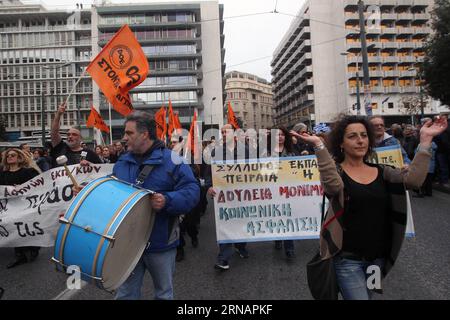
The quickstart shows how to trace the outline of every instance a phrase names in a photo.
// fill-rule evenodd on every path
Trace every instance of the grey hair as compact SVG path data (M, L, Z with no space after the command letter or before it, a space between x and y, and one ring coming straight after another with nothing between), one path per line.
M146 112L140 111L134 111L134 112L128 115L125 119L125 124L131 121L136 123L136 128L139 133L148 132L150 140L155 140L157 139L156 130L156 123L153 116L150 114Z
M308 129L307 125L301 122L296 124L295 124L292 130L296 132L303 130L307 130Z

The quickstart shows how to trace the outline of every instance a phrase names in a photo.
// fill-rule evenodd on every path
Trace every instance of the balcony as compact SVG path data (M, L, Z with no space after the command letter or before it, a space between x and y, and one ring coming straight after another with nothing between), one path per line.
M416 61L415 57L411 56L402 56L404 57L400 57L399 62L402 63L411 63L416 62Z
M423 13L419 14L414 14L414 19L412 20L419 21L427 21L431 19L431 18L430 14L426 13Z
M399 15L398 13L397 20L402 21L408 21L413 19L414 17L414 15L410 13L400 13Z
M383 7L395 7L397 5L397 1L395 0L383 0L382 2L381 0L380 6Z
M383 13L385 14L381 14L381 20L384 21L393 21L397 20L397 14L391 13Z
M429 5L429 1L427 0L414 0L413 8L414 7L428 7Z
M360 33L360 32L359 28L350 28L346 29L347 34L346 34L347 36L352 35L359 35Z
M415 28L414 30L415 34L422 34L427 35L432 33L432 29L429 27L420 27L422 28L418 27L420 28Z
M411 6L413 1L411 0L397 0L397 7L404 6L409 7Z
M344 0L344 8L351 7L357 7L358 5L358 0Z
M420 49L422 49L425 45L425 43L423 42L414 42L415 48Z
M420 93L420 89L419 87L409 86L405 86L407 87L402 87L400 88L402 93Z
M410 71L406 70L408 71L402 71L400 72L400 76L401 78L405 78L416 77L417 76L417 72L415 71Z
M382 45L383 49L398 49L398 43L394 42L383 42Z
M355 94L357 93L357 89L356 87L353 87L349 88L349 93L351 94ZM362 93L362 89L360 87L360 94Z
M348 50L353 49L359 49L360 51L361 47L361 43L359 42L347 42L347 48Z
M399 61L399 57L395 56L387 56L382 58L384 64L385 63L398 63Z
M400 87L395 85L394 86L390 86L384 87L384 92L388 94L389 93L400 93L401 91Z
M413 34L415 33L415 29L413 28L397 28L397 34L402 35L406 35L404 34L408 35Z
M401 49L405 48L410 49L414 49L416 46L414 42L401 42L399 43L398 44L398 48Z
M379 56L369 56L368 59L369 63L380 63L382 62L382 58Z
M345 21L348 21L355 20L359 21L359 14L357 13L346 13L345 16Z
M395 70L390 70L392 71L384 71L384 77L399 77L400 75L399 71Z
M397 29L395 28L383 28L382 26L381 30L381 34L387 34L396 35L397 33Z
M384 76L384 72L379 70L370 70L369 72L369 76L375 78L379 78Z
M375 86L371 87L371 93L384 93L384 87L380 86Z
M361 64L362 62L362 58L361 56L355 57L354 56L349 58L348 59L348 64L357 64L355 63Z

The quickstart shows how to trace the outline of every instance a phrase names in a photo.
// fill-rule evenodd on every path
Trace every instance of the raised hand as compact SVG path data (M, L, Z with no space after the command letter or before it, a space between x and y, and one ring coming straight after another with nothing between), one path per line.
M447 117L445 116L440 116L442 117L438 117L433 121L430 120L423 125L420 131L420 141L423 142L430 142L433 138L434 137L439 135L445 131L447 129L448 125Z
M64 113L66 109L66 105L64 103L62 104L58 107L58 111L56 111L60 114L63 114Z
M290 131L290 134L295 137L307 143L315 146L319 145L323 143L321 139L317 136L311 135L305 132L301 134L298 134L298 133L294 131Z

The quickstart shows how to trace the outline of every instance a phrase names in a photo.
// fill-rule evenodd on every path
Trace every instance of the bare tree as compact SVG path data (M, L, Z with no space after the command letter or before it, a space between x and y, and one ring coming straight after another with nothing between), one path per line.
M401 107L403 107L403 113L407 114L408 115L417 115L421 114L422 106L422 102L423 104L423 108L425 108L428 102L429 98L425 96L423 96L423 100L421 103L421 97L417 95L409 95L401 98L399 102Z

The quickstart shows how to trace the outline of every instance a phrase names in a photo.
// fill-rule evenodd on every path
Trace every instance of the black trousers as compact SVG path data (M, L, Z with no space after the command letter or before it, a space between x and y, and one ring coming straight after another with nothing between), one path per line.
M433 173L428 173L428 174L422 186L420 187L419 192L419 193L423 195L432 196L432 186L434 175Z

